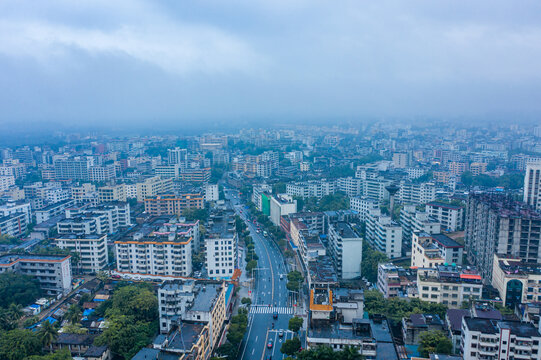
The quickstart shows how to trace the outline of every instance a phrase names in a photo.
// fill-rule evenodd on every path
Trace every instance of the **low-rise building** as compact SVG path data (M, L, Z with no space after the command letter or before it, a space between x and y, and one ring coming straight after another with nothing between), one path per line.
M453 348L453 353L458 354L460 351L462 336L462 323L463 317L470 316L470 310L462 309L448 309L446 313L445 320L447 332L448 336L451 340Z
M205 201L209 202L212 201L218 201L219 199L219 188L218 184L206 184L205 187L205 191L204 195L205 197Z
M444 324L439 315L435 314L412 314L408 317L402 319L402 332L403 340L406 345L418 345L420 340L420 336L423 332L435 330L439 331L443 331L444 327Z
M417 297L416 272L414 269L406 269L397 266L391 263L380 263L378 266L377 289L383 294L384 298L403 297Z
M463 251L464 247L453 239L443 234L429 234L421 232L417 233L414 232L413 235L411 257L411 266L414 267L434 268L436 265L445 263L449 264L462 265Z
M473 269L467 269L456 266L444 265L438 265L434 268L419 268L417 271L417 284L420 300L443 304L451 308L459 308L466 301L480 299L483 287L481 277L477 271Z
M24 213L13 213L15 214L0 217L0 235L7 235L15 237L21 237L25 235L27 228L28 224Z
M0 273L8 271L34 277L38 279L40 286L46 294L54 296L59 295L67 295L72 289L72 273L70 260L71 256L67 255L34 255L23 254L19 255L6 255L0 256Z
M287 195L300 197L304 198L309 197L315 197L320 198L327 195L333 194L336 190L335 181L317 180L309 180L311 181L302 182L286 183L286 191Z
M126 184L116 184L118 185L103 186L98 189L98 198L99 202L127 201Z
M403 246L407 249L411 249L412 236L414 232L422 232L430 234L439 234L441 231L441 226L438 220L429 216L427 212L417 210L415 205L405 205L400 212L400 221L403 231Z
M107 235L86 235L64 234L56 239L55 242L57 246L63 249L68 249L79 254L80 259L76 269L86 273L96 273L105 268L109 262L107 247Z
M504 321L500 320L464 317L462 323L462 337L461 348L464 358L471 359L541 359L541 353L540 348L541 336L536 328L531 324L518 321Z
M172 193L173 187L173 178L162 178L158 176L154 177L148 178L143 181L136 184L136 189L137 201L141 202L148 198L153 197L160 194L168 194Z

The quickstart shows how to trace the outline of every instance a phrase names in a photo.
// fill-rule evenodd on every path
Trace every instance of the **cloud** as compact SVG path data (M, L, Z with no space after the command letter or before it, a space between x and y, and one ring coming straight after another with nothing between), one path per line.
M111 27L102 28L76 25L49 22L45 19L20 19L16 20L4 19L0 22L0 53L16 57L32 57L42 63L50 64L62 59L69 58L73 50L85 52L92 56L108 55L128 57L141 62L156 66L169 73L184 75L192 73L215 74L232 72L249 73L257 73L264 59L252 49L250 45L235 35L208 24L196 24L171 20L165 15L141 6L139 16L123 18L122 14L118 14L118 23ZM117 11L123 10L120 6Z

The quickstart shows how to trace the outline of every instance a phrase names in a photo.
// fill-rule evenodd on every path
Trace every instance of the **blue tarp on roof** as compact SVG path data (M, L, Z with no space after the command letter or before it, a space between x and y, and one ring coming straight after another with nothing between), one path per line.
M96 310L94 309L85 309L83 312L83 316L85 316L85 317L90 315Z

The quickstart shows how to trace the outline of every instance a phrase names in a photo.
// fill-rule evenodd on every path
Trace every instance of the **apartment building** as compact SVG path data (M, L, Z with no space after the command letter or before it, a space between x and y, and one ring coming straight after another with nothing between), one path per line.
M162 283L158 289L160 333L166 334L175 328L181 328L187 323L201 323L209 326L209 343L211 350L209 356L218 344L219 340L224 329L224 325L227 318L226 307L226 295L227 287L225 283L213 281L173 280Z
M499 293L504 305L513 307L522 303L537 303L541 302L541 264L528 262L515 257L495 254L494 259L492 281L492 285Z
M51 296L64 295L68 294L72 289L72 273L70 260L71 256L67 255L46 255L15 254L11 255L4 255L0 256L0 273L7 272L12 272L24 275L32 276L38 280L41 288L46 294Z
M407 249L411 248L412 237L414 232L422 232L430 234L437 234L441 232L441 225L436 219L431 217L427 212L423 211L417 210L415 205L405 205L400 212L400 221L403 231L403 246Z
M21 237L25 235L27 228L28 224L26 215L23 213L13 213L12 215L4 216L0 217L0 235L7 235L15 237Z
M102 202L127 201L127 197L126 186L125 184L116 184L118 185L104 186L98 188L98 199L100 203Z
M526 172L524 180L524 190L523 201L537 210L541 210L541 162L534 162L526 164Z
M23 201L19 201L17 202L13 201L9 201L4 204L0 206L0 217L6 217L20 213L24 214L25 221L28 225L31 221L32 217L31 204Z
M531 324L518 321L509 321L469 317L465 316L462 321L462 332L461 351L465 359L499 359L503 360L520 359L528 360L541 359L540 345L541 337L538 330Z
M173 182L171 178L163 179L158 176L148 178L142 182L137 183L136 185L137 201L141 202L148 198L155 196L159 194L169 194L173 192Z
M209 277L215 279L227 279L231 278L238 267L238 237L235 229L234 214L232 211L216 211L209 216L206 227L207 233L205 237L206 253L206 264Z
M262 207L262 194L265 193L269 193L269 195L272 191L272 186L271 186L267 184L264 183L260 184L254 184L252 187L252 201L255 205L258 210L263 212ZM267 216L270 215L270 199L268 205L268 213L266 213Z
M152 275L171 276L186 277L191 275L192 271L192 244L193 238L177 232L173 225L167 229L157 229L162 231L152 231L148 232L149 228L139 228L134 232L114 242L117 261L117 271L125 273Z
M483 285L479 274L474 268L463 268L459 266L447 265L437 265L433 268L419 268L417 271L417 283L419 298L424 301L443 304L451 308L460 308L464 301L481 299Z
M167 165L159 165L154 168L154 171L156 175L161 177L162 178L168 178L179 179L180 177L181 172L182 168L181 168L180 164L171 164Z
M464 229L464 218L465 210L463 206L455 205L437 201L433 201L426 204L426 211L430 216L434 218L441 223L442 229L448 232L460 231Z
M320 198L327 195L334 194L336 190L335 181L328 181L324 180L313 180L302 182L286 183L286 194L292 196L300 197L304 198L309 197L315 197Z
M99 196L97 192L96 186L90 183L84 183L78 186L72 186L70 189L70 195L71 199L75 201L77 204L90 203L95 205L99 200Z
M177 147L173 149L168 149L168 164L180 164L187 161L187 149L183 149Z
M413 233L411 255L411 266L419 268L431 268L445 263L450 264L461 265L462 262L464 246L460 244L447 236L443 234L430 234L422 232L416 232L418 233Z
M385 299L396 297L417 297L416 275L415 270L402 268L390 263L380 263L378 265L377 288L383 295Z
M11 187L15 185L15 177L13 176L0 176L0 192L6 191Z
M204 208L204 196L201 194L180 194L178 195L168 194L158 195L151 197L147 197L144 202L145 206L145 212L150 215L154 216L169 215L181 215L184 209L188 209L193 208L200 209Z
M470 194L468 198L465 229L465 246L469 262L477 267L486 283L490 284L492 280L494 254L509 255L523 259L527 262L541 263L541 249L539 245L541 226L541 214L529 205L513 200L505 195L491 194Z
M210 180L211 172L210 168L201 168L197 169L186 169L185 171L181 172L180 177L182 181L198 183L205 183L209 181Z
M411 182L401 181L399 186L399 190L396 197L398 202L405 204L424 204L428 202L436 199L436 187L434 183L415 183Z
M4 164L5 165L0 165L0 176L5 176L12 177L16 179L20 178L24 176L26 172L26 167L24 164L18 163L8 165Z
M214 201L218 201L219 199L219 188L218 184L206 184L204 188L204 197L205 201L209 202Z
M343 178L338 178L336 181L336 191L345 192L349 197L355 196L359 196L363 195L363 190L364 180L362 179L351 177L345 177Z
M131 226L130 213L130 207L128 203L116 202L110 203L103 203L98 206L66 210L66 218L57 223L57 230L59 234L84 234L88 235L93 234L113 234L123 227Z
M272 196L270 200L270 219L272 223L276 226L280 226L281 222L281 217L287 215L297 212L297 201L290 196L285 194L277 194L279 195Z
M366 221L369 211L379 209L379 202L373 199L365 197L350 197L350 209L356 211L359 215L359 219L362 221Z
M389 216L382 214L380 209L374 209L368 213L366 220L366 240L370 242L377 250L386 254L390 258L402 257L402 227Z
M89 173L90 167L94 165L92 158L80 157L71 158L58 159L54 162L55 180L90 180L90 175Z
M380 202L389 199L389 194L385 187L391 185L394 181L378 177L380 178L368 178L364 179L362 184L363 188L361 195L368 198L374 199Z
M48 220L53 217L64 214L64 213L67 208L75 206L75 200L69 199L56 203L52 204L35 212L36 218L36 224L39 224Z
M95 182L103 182L111 180L116 178L116 168L114 164L109 164L101 166L91 166L89 169L89 180Z
M342 279L349 279L360 278L361 274L362 244L362 239L351 227L347 222L338 222L329 224L328 243L329 254L331 257L337 270L338 275Z
M107 235L98 235L94 234L90 235L63 234L56 239L55 240L56 245L61 248L79 253L80 259L76 269L86 273L96 273L105 268L109 263L107 247Z

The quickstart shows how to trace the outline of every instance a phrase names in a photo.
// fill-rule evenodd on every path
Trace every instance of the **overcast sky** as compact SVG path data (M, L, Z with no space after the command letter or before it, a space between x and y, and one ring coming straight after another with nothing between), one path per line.
M279 121L326 119L396 118L505 116L515 119L541 114L541 1L435 1L399 0L395 1L239 0L158 1L132 0L66 0L62 1L0 0L0 124L29 121L126 125L130 123L161 124L192 124L202 120Z

